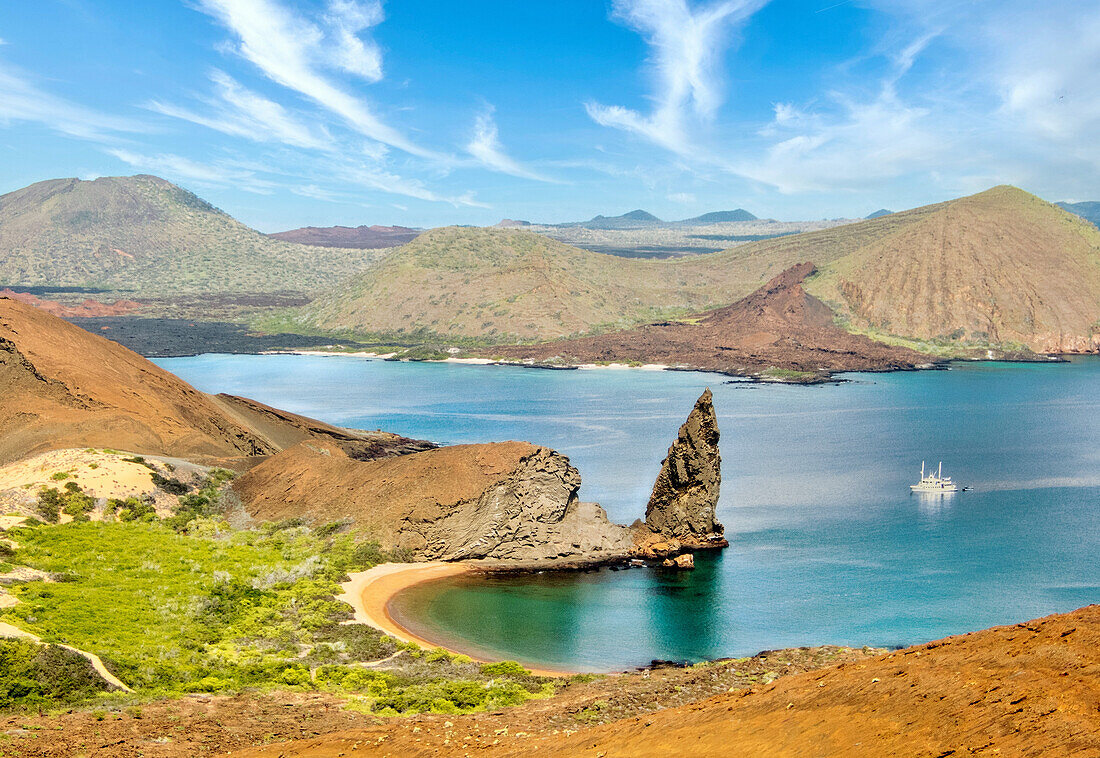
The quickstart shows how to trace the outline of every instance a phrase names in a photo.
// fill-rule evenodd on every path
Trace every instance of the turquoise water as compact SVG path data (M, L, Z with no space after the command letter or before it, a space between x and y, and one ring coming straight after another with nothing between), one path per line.
M613 518L626 523L641 515L661 459L692 403L706 385L713 389L723 435L723 488L719 511L732 547L683 574L644 570L486 579L459 578L413 589L396 599L392 610L419 633L487 654L546 665L595 670L620 668L659 659L696 660L802 644L903 645L1100 602L1100 359L1080 359L1067 364L957 364L951 371L856 375L840 386L797 387L730 383L722 376L692 373L599 370L561 372L492 367L388 363L344 357L208 355L157 361L202 389L236 393L342 425L385 429L446 443L520 439L546 444L567 453L583 475L582 497L603 503ZM922 459L944 462L945 471L974 489L945 500L909 495Z

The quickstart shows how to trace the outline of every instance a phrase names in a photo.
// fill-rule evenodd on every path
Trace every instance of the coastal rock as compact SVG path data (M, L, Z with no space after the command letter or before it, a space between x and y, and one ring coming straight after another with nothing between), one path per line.
M660 563L663 568L672 568L689 570L694 568L694 560L693 555L689 553L685 553L673 558L667 558Z
M720 435L711 392L708 387L699 398L670 448L655 483L646 511L645 526L651 534L665 540L674 539L691 545L710 544L721 541L724 528L716 519L715 514L721 482L720 467L721 460L718 445ZM639 540L639 549L656 552L659 544L644 535Z
M378 540L385 549L406 551L419 560L491 559L514 562L584 563L623 559L634 547L629 528L611 523L600 505L578 501L580 475L563 454L524 441L453 446L374 461L355 461L336 445L303 444L279 454L250 470L233 485L248 512L257 519L272 520L302 516L319 524L347 518L356 529Z

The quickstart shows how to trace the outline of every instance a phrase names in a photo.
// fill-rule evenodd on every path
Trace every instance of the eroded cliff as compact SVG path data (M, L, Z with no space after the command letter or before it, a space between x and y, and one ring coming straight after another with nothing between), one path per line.
M376 461L353 461L337 445L301 444L259 464L234 484L249 514L262 521L298 516L322 523L347 519L355 529L376 538L386 549L407 551L419 559L492 559L519 562L592 562L625 557L633 546L628 528L611 523L600 506L577 500L581 476L564 455L523 441L453 446Z
M657 478L646 510L645 527L654 537L642 533L642 542L676 541L683 547L709 547L723 541L724 526L715 519L721 483L721 458L719 448L720 435L711 391L708 387L699 398L669 449Z

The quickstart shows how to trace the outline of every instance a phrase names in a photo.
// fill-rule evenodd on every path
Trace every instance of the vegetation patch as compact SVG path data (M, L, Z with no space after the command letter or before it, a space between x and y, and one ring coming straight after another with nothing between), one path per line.
M552 686L513 663L483 666L441 650L424 650L398 642L365 625L346 625L352 608L334 598L348 572L363 570L390 558L377 545L324 526L313 532L296 520L265 524L253 530L232 530L213 513L222 507L216 490L230 473L214 471L204 488L183 497L176 515L162 520L135 498L114 503L115 520L24 526L10 532L19 544L10 560L66 580L24 582L11 587L20 604L0 612L0 618L52 642L99 654L110 671L135 690L133 695L112 694L114 699L272 688L333 691L350 697L360 709L387 714L428 711L452 713L511 705L550 693ZM17 685L0 707L72 703L86 700L99 691L83 686ZM21 664L19 681L36 681L34 672Z
M80 654L56 645L41 645L26 639L0 639L0 709L25 708L38 708L84 701L107 689L108 685L94 670L90 662Z

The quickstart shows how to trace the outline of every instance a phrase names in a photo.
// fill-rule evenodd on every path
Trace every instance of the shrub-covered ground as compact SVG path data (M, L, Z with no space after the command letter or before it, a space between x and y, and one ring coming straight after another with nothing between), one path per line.
M451 713L515 704L547 691L546 681L530 676L517 665L480 665L440 650L425 651L395 641L364 625L340 623L351 617L350 607L334 598L347 572L363 570L387 559L374 543L357 542L336 524L312 530L294 522L263 525L255 529L235 530L208 513L210 504L182 498L179 512L170 518L73 522L61 525L38 524L14 529L8 534L19 545L8 561L47 572L55 581L18 582L10 591L21 603L0 612L0 619L54 642L98 654L113 673L135 690L135 696L109 695L112 700L201 692L227 693L256 688L316 689L346 694L360 709L391 714L428 711ZM10 697L0 707L59 705L88 699L92 692L74 678L72 687L39 688L34 698Z

